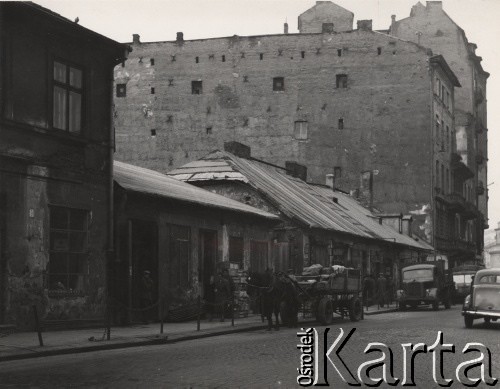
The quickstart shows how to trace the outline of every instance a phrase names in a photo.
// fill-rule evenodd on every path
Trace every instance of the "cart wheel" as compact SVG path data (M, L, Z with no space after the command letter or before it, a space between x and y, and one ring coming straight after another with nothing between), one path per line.
M328 325L332 323L333 321L333 313L334 309L332 300L328 297L322 297L318 304L317 315L316 314L317 319L320 323L324 325Z
M351 321L355 322L361 320L362 316L362 309L363 309L361 301L358 297L352 297L349 303L349 316Z

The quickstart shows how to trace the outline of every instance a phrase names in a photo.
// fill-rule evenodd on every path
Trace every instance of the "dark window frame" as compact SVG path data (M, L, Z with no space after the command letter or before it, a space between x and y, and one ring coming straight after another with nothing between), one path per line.
M87 288L88 279L89 275L88 270L88 256L87 252L89 243L89 210L57 205L49 205L49 262L47 266L47 288L50 294L65 295L69 294L82 295ZM54 271L54 264L57 262L66 264L66 271ZM84 271L71 271L72 264L74 269L74 261L77 260L77 268ZM75 228L75 218L78 223L79 216L82 223L79 228ZM65 283L57 284L53 279L58 280L65 279ZM65 218L65 225L58 224ZM75 277L80 286L74 285ZM59 212L59 218L56 216Z
M121 84L116 84L116 97L119 98L126 97L127 93L127 88L125 83L119 83Z
M52 75L51 80L52 104L51 127L56 130L64 131L73 134L80 135L84 132L85 116L85 100L87 93L85 86L86 82L86 75L85 68L81 65L72 62L55 56L52 61L51 73ZM56 88L60 88L65 92L64 128L56 126L56 99ZM70 97L72 93L80 96L79 113L79 127L75 130L70 129L72 113L70 103ZM72 85L70 75L72 69L79 71L81 73L80 80L80 87ZM56 63L64 66L65 70L65 81L57 80L55 75Z
M199 95L203 94L203 81L201 80L195 80L191 81L191 86L192 88L191 93L194 95Z
M277 92L281 92L285 91L285 78L283 77L273 77L273 91Z
M339 89L344 89L348 88L348 75L346 74L336 74L336 88Z

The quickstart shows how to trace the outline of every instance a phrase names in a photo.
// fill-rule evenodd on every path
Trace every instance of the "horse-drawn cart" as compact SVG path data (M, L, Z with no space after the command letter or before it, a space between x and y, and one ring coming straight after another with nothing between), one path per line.
M338 266L329 274L308 275L296 276L297 283L304 310L311 312L321 324L326 325L331 324L333 320L333 314L336 313L344 317L349 316L351 321L360 321L363 317L361 271L358 269L352 269Z

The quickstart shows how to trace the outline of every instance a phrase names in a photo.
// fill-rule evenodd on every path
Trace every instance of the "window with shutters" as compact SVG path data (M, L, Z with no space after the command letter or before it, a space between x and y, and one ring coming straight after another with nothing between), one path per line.
M169 249L170 257L169 270L170 288L180 287L185 288L189 287L190 283L190 227L177 225L168 225L169 237Z

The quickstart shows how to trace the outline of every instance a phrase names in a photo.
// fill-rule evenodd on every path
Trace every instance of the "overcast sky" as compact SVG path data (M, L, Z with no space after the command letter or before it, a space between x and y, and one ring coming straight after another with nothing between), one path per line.
M221 36L274 34L283 32L283 22L288 21L291 33L297 32L297 16L316 3L311 0L108 0L33 0L36 2L72 20L79 16L79 24L120 42L130 42L134 33L140 34L142 42L174 40L177 32L182 31L186 40ZM488 183L490 191L489 208L489 228L495 228L500 220L500 131L498 125L500 118L500 71L495 70L500 62L499 40L500 36L500 0L443 0L443 8L453 20L465 30L468 40L478 45L477 54L483 57L483 66L491 75L488 81L487 95L489 112L488 117L489 142ZM395 14L398 20L408 16L412 5L416 4L417 0L335 0L334 2L353 12L355 16L354 27L357 19L373 19L373 29L386 29L390 25L391 15Z

